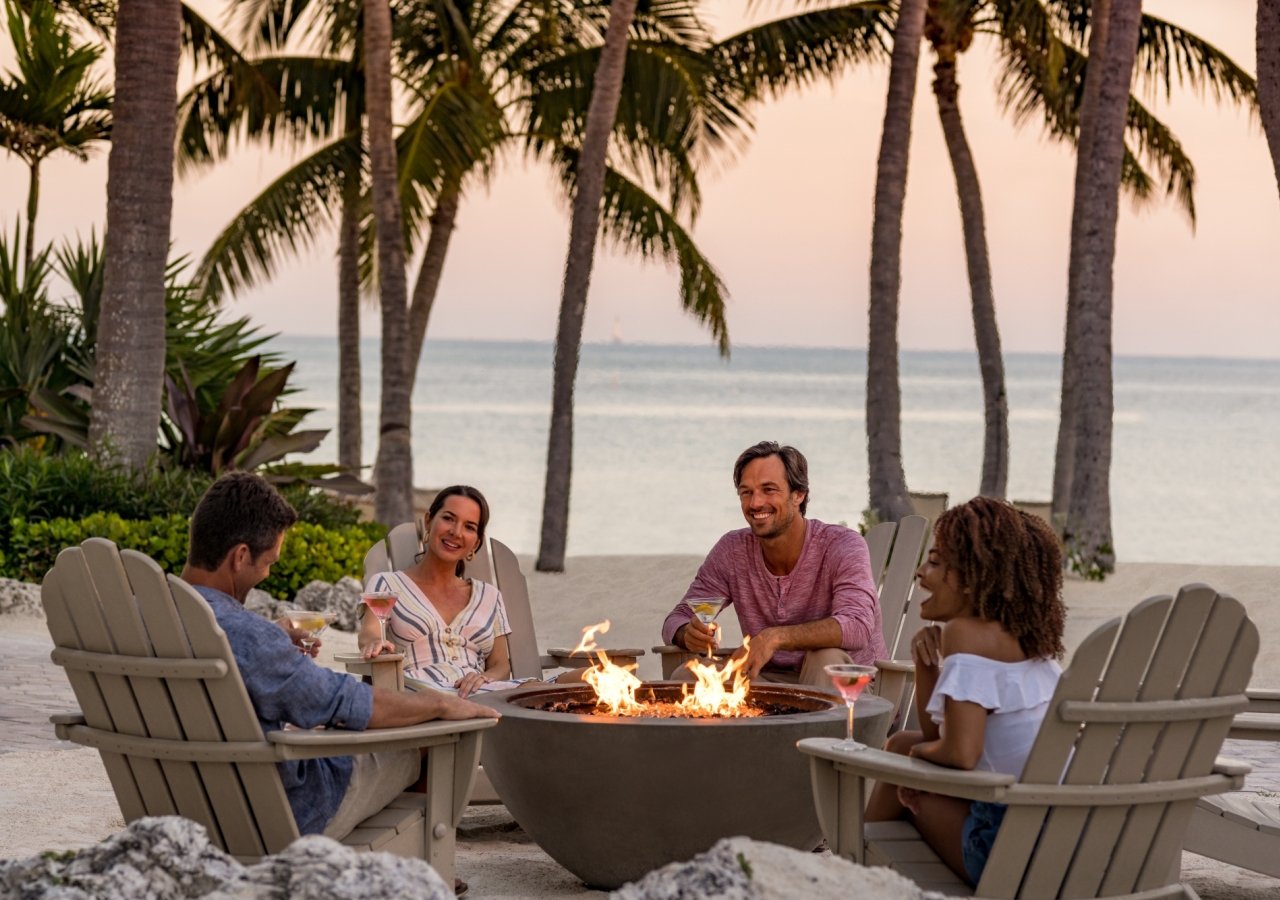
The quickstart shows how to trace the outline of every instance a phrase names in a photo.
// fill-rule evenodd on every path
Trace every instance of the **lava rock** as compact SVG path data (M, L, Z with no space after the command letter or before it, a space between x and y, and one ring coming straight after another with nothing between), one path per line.
M202 826L181 817L142 818L102 843L74 853L41 855L23 860L0 861L0 896L39 900L71 900L143 898L158 900L205 897L221 900L262 900L266 898L303 897L360 900L390 896L451 900L453 892L426 862L380 853L362 854L317 834L299 839L282 852L247 867L210 843Z
M696 900L701 897L719 900L786 900L800 896L814 900L846 900L850 897L874 897L878 900L941 900L942 895L922 891L916 884L889 869L864 867L828 854L809 853L744 837L721 839L708 851L688 861L669 864L612 893L613 900Z
M14 614L44 619L44 611L40 596L40 589L38 585L7 578L0 578L0 614Z

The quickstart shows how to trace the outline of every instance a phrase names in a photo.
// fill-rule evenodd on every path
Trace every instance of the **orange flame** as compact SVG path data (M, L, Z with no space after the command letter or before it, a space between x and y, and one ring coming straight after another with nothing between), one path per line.
M597 704L609 707L609 711L615 715L635 714L641 710L641 705L635 700L635 693L642 683L634 673L636 666L618 666L609 659L605 651L597 647L595 640L596 633L606 633L610 627L610 620L605 621L583 629L583 636L573 653L595 654L596 658L582 678L595 689L597 696Z
M726 717L738 717L744 715L750 685L743 672L748 660L749 637L744 637L742 651L728 662L723 669L719 669L712 663L704 663L696 659L690 660L686 665L697 679L691 693L686 687L680 705L686 715L697 717L721 716ZM727 682L732 682L732 688L726 688Z

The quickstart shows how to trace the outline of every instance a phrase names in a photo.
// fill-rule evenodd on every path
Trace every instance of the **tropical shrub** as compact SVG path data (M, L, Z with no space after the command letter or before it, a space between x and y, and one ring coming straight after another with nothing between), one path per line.
M166 572L179 575L186 559L189 518L184 515L159 516L137 520L124 519L113 513L96 513L81 519L59 518L36 522L14 517L10 522L11 537L0 567L0 575L30 582L40 581L62 549L92 537L105 537L124 549L139 550L154 559ZM258 586L278 599L287 600L309 582L316 579L332 583L347 575L359 578L364 556L369 547L386 534L385 527L371 522L330 529L302 521L289 530L280 560L273 565L271 576Z
M173 515L189 516L213 479L206 472L153 466L137 474L97 462L78 450L55 455L24 446L0 451L0 549L9 537L9 520L14 517L35 521L58 518L80 519L97 512L113 513L124 519L141 519ZM299 513L300 521L328 528L341 528L356 524L360 515L354 507L302 482L280 486L280 490Z

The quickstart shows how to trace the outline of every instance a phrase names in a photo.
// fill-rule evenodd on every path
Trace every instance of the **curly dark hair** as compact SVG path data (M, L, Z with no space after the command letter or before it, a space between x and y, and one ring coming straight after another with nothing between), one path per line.
M977 616L997 622L1016 638L1027 657L1062 657L1066 610L1062 597L1062 556L1058 538L1045 519L1020 510L1008 502L988 497L977 497L962 505L946 510L938 519L934 529L935 549L944 564L957 572L961 587L970 590Z

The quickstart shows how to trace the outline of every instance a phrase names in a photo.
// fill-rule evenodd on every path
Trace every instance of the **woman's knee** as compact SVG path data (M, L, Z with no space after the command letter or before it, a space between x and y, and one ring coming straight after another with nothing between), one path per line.
M888 738L884 746L885 750L903 755L908 755L912 747L924 740L922 733L917 731L900 731Z

